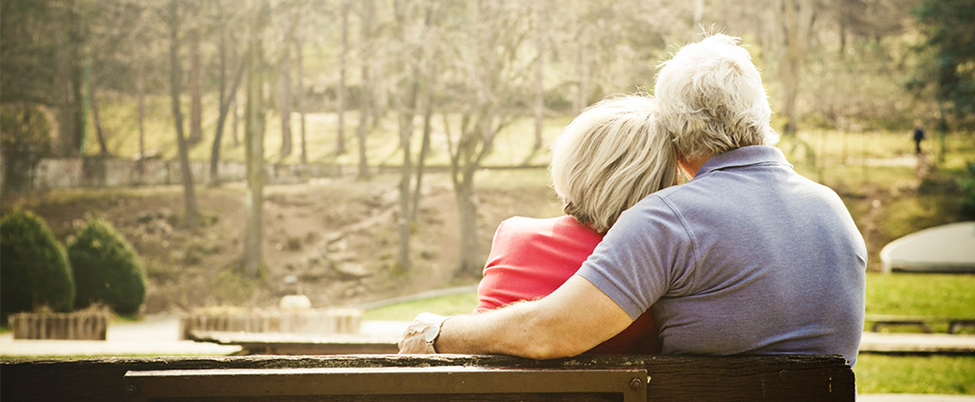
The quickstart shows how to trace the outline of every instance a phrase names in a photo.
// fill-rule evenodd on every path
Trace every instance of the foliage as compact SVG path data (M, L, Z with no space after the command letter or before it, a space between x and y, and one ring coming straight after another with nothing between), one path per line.
M958 184L962 194L959 198L959 205L963 214L970 218L975 218L975 161L966 162L966 170L967 176L958 180Z
M43 220L29 212L17 210L0 221L0 290L0 306L5 313L28 311L45 306L55 311L64 312L72 311L74 297L74 286L71 268L66 257L65 252Z
M924 44L916 50L928 59L919 65L914 78L908 86L916 91L921 91L933 85L934 97L942 103L943 111L949 118L953 118L958 127L975 127L975 45L975 9L970 0L925 0L914 11L926 40Z
M22 152L27 151L39 155L47 154L51 150L50 126L45 115L36 107L23 103L9 103L0 108L0 130L3 134L0 138L0 146L6 156L12 152Z
M68 247L68 255L75 272L77 294L76 303L80 308L96 302L102 302L121 314L132 314L137 312L145 299L146 285L145 273L138 256L133 248L120 233L115 230L110 223L99 219L92 219L77 235L75 239Z

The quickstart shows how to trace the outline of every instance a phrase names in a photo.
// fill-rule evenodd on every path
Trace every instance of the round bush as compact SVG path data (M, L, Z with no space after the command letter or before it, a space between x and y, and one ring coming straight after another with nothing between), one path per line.
M30 213L17 210L0 221L0 307L4 314L27 311L46 306L55 311L68 312L72 310L75 295L72 274L64 249L56 239L43 220Z
M68 256L74 270L76 286L76 305L80 308L98 302L108 305L117 313L126 314L136 314L145 299L145 273L136 253L130 244L107 222L93 218L77 235L75 239L68 247Z

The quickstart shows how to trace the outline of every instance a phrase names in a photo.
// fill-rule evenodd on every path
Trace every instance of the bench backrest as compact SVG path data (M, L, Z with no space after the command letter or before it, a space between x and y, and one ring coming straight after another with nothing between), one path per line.
M742 401L855 401L855 383L853 371L841 356L795 355L738 357L640 356L588 356L542 361L501 356L453 355L419 356L380 355L347 355L343 356L251 356L200 358L127 358L55 360L0 360L0 397L4 402L45 400L72 401L109 401L142 400L148 401L229 400L274 401L327 400L509 400Z

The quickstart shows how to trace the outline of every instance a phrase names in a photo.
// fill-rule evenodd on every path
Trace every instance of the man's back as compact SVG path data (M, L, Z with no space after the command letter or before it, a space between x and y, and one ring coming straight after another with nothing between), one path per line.
M665 354L713 354L843 353L851 362L855 359L863 323L866 252L863 240L844 205L834 192L797 175L776 148L765 146L745 147L712 157L691 182L653 194L624 214L580 272L632 316L652 304Z

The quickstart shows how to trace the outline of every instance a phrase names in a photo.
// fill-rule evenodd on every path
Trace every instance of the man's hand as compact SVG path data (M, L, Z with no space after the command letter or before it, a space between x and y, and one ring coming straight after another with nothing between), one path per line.
M447 317L445 317L430 313L420 313L408 326L403 335L402 339L398 342L399 354L433 354L437 353L433 343L439 333L440 327Z

